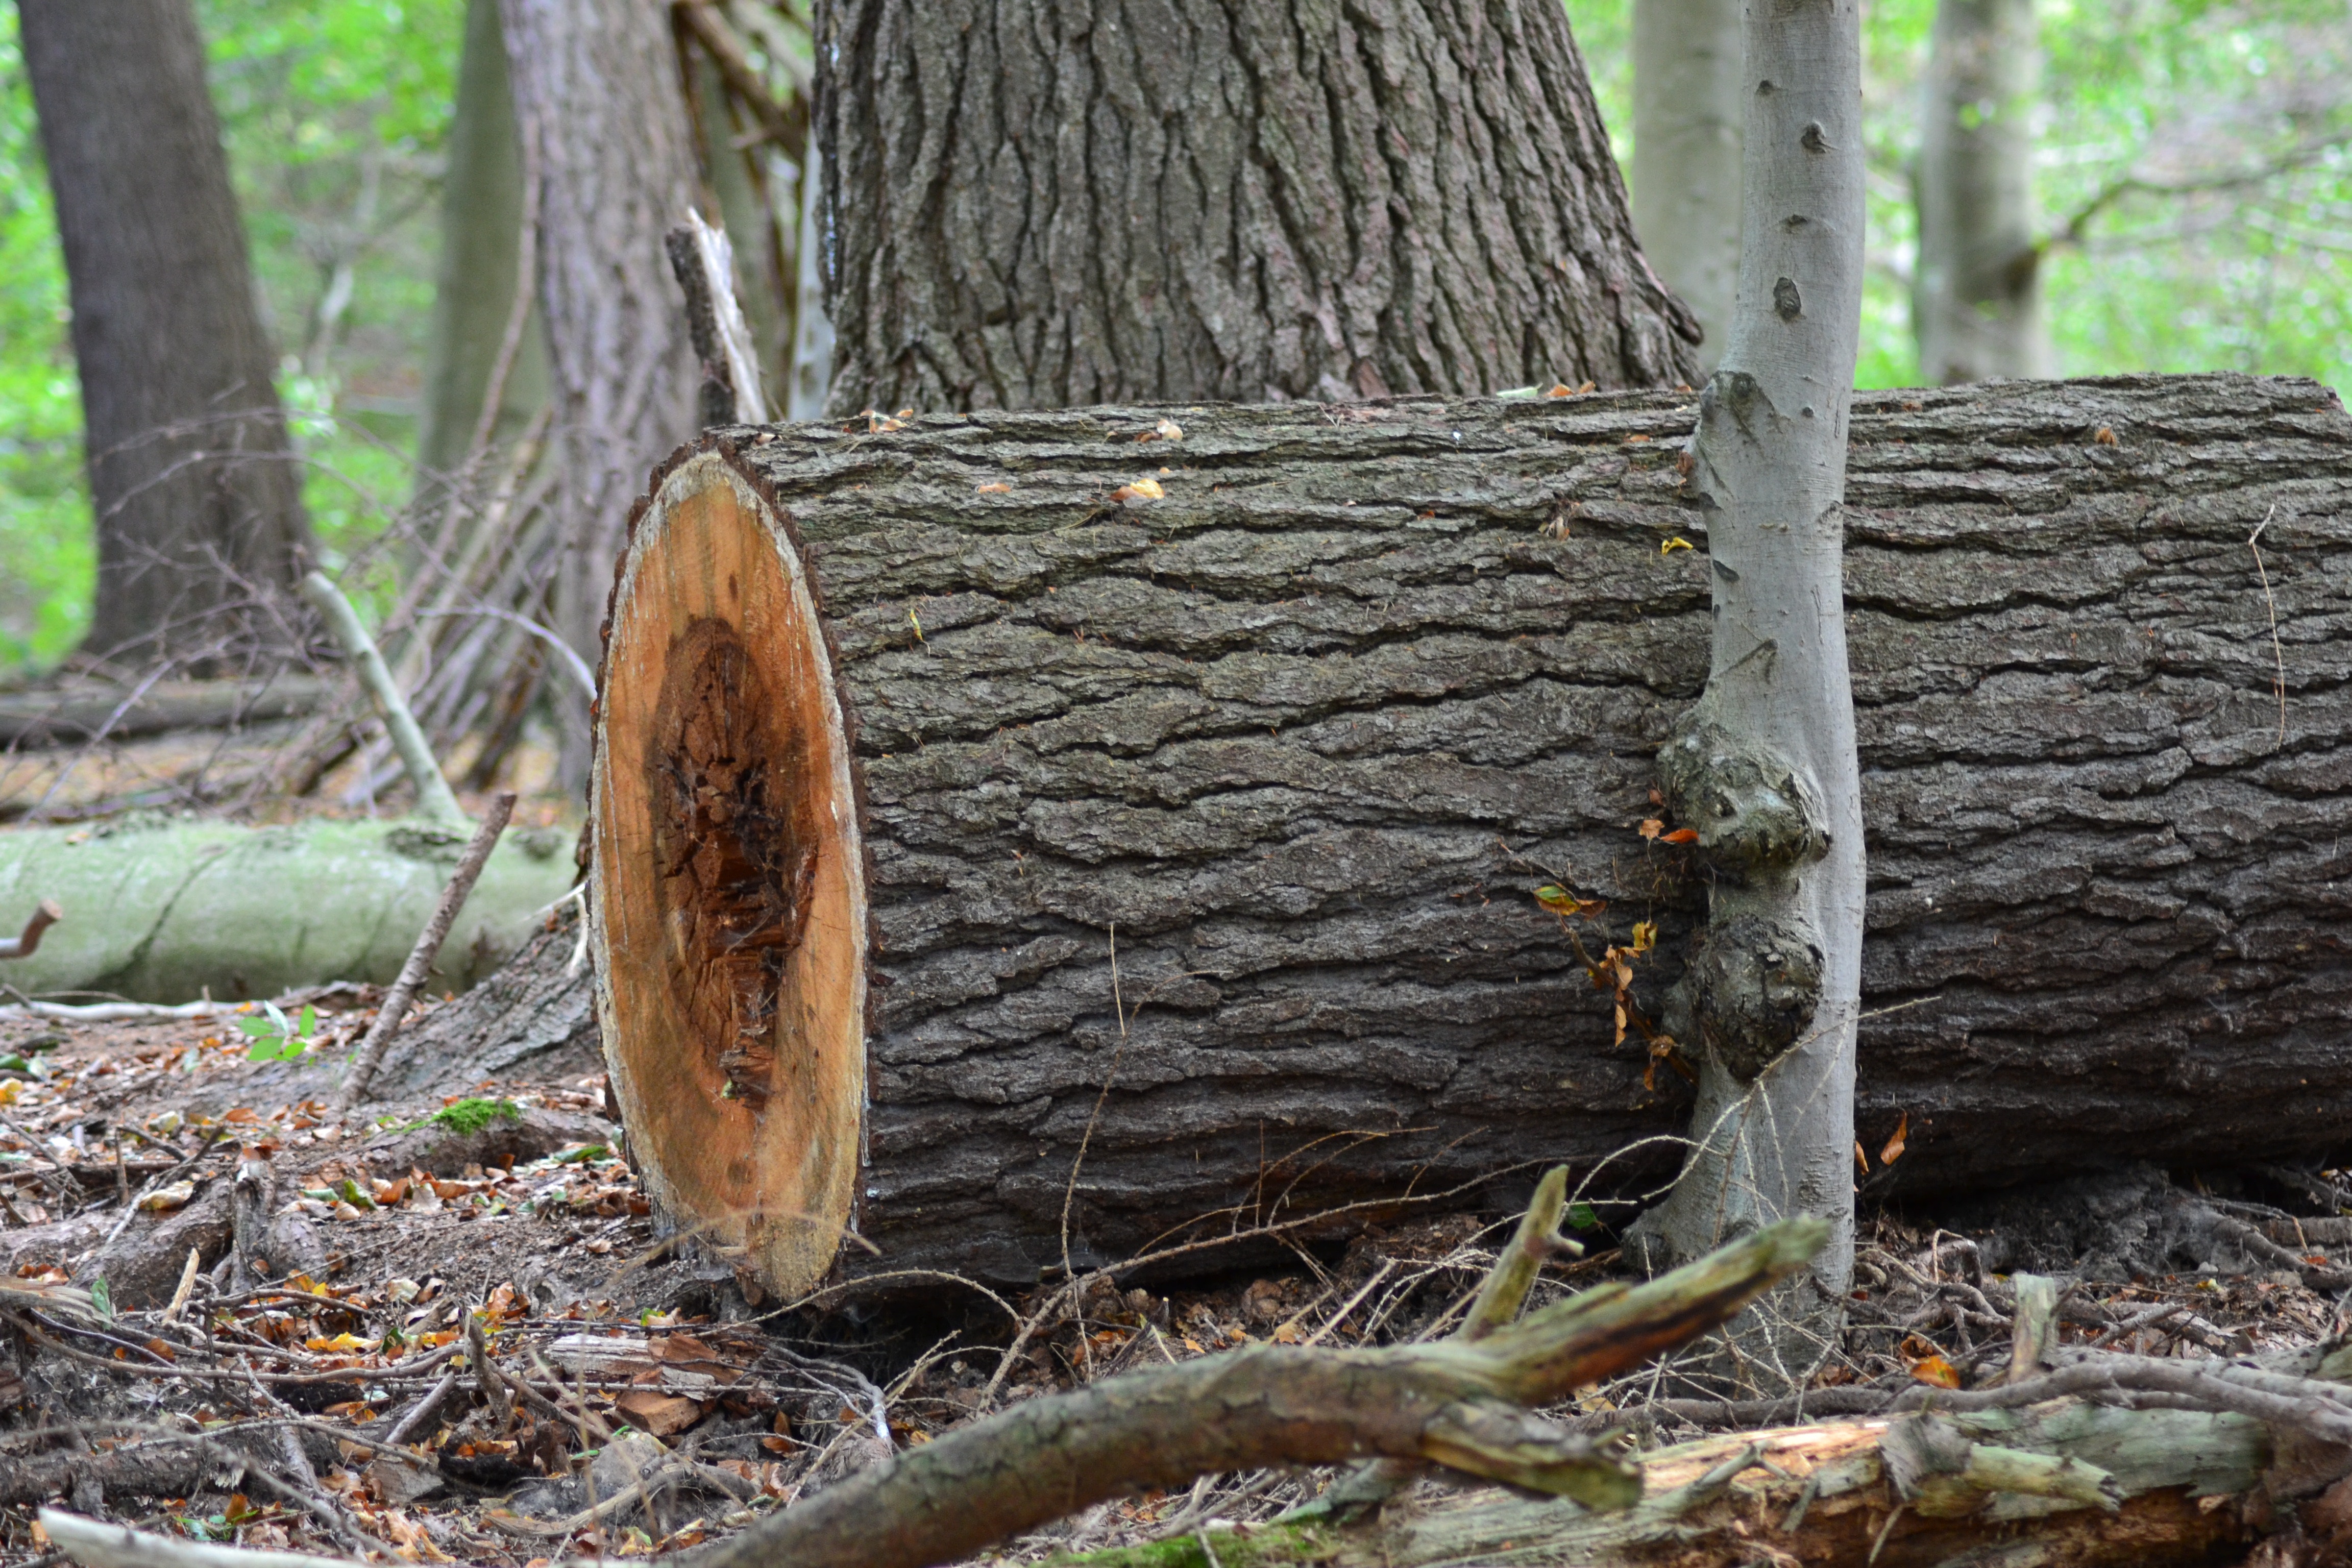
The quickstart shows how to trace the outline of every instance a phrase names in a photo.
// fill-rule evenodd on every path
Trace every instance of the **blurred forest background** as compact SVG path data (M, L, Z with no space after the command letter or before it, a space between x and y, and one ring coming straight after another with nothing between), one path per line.
M2352 9L2341 0L2282 0L2236 6L2200 0L2038 1L2043 61L2035 115L2034 190L2049 242L2042 265L2050 331L2062 374L2221 369L2308 374L2345 388L2352 364ZM425 408L453 113L467 9L464 0L199 0L196 8L284 400L305 461L305 498L323 563L331 571L360 561L412 505ZM13 5L0 12L0 681L39 674L70 653L88 626L96 567L62 264ZM1935 0L1872 0L1864 14L1871 166L1870 269L1859 380L1865 386L1913 384L1921 378L1910 302L1917 227L1913 181ZM1568 0L1621 164L1631 174L1633 146L1632 0ZM730 6L747 57L786 100L805 70L805 18L789 6ZM792 294L796 166L776 142L738 135L780 221L762 265ZM753 321L787 363L792 322Z

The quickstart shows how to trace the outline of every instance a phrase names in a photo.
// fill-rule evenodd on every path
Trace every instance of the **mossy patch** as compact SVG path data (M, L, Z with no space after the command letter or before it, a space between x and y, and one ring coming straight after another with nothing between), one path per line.
M499 1121L520 1121L522 1118L522 1109L510 1100L469 1097L454 1101L428 1116L397 1130L402 1134L430 1125L442 1128L461 1136L469 1136L480 1132Z

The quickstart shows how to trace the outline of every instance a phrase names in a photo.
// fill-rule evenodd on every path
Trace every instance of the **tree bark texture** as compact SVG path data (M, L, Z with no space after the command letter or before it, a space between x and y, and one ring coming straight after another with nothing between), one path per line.
M469 458L494 378L500 403L489 430L494 441L514 438L548 398L547 347L538 311L527 306L511 350L506 346L520 289L527 300L534 280L520 275L525 191L523 167L497 0L468 0L443 199L440 253L418 459L427 497L454 478Z
M1773 7L1750 0L1745 14L1745 73L1751 78L1742 174L1745 222L1738 300L1725 355L1701 397L1687 489L1707 519L1713 623L1709 678L1699 702L1681 719L1658 760L1667 815L1689 824L1709 890L1708 922L1667 1023L1700 1063L1689 1160L1654 1224L1671 1256L1691 1259L1760 1223L1803 1212L1832 1220L1836 1234L1780 1308L1815 1344L1788 1342L1777 1369L1801 1382L1823 1330L1839 1322L1851 1276L1854 1070L1865 901L1863 809L1842 585L1848 409L1859 341L1864 218L1859 0Z
M1311 0L1238 0L1223 6L1052 5L1032 0L825 0L817 16L829 315L837 331L833 409L1034 408L1139 400L1339 400L1395 393L1487 393L1538 381L1642 387L1696 379L1696 325L1642 260L1619 177L1565 14L1550 0L1384 0L1348 8Z
M499 0L514 111L541 170L536 239L538 303L546 335L564 482L556 500L567 545L557 593L557 631L590 659L626 514L615 499L634 491L644 470L693 432L698 371L662 240L699 191L674 44L664 10L630 0ZM572 712L565 730L565 774L584 775L586 722L576 695L558 686L556 700Z
M1919 240L1913 312L1923 378L1944 385L2001 377L2038 377L2056 373L2042 308L2039 222L2033 190L2034 115L2038 107L2040 51L2032 0L1938 0L1922 113L1924 134L1917 172Z
M98 6L65 0L27 0L19 6L22 47L37 106L68 279L99 552L99 582L86 654L139 663L165 653L233 662L246 642L283 651L298 642L287 599L308 545L308 530L272 374L275 359L258 317L245 238L206 81L204 49L188 0L134 0Z
M1677 465L1696 399L1631 393L1557 400L927 416L895 433L809 426L729 434L736 457L680 455L635 530L647 532L714 463L764 488L806 543L855 747L873 949L858 1223L884 1253L853 1267L944 1266L1012 1280L1059 1261L1065 1199L1078 1265L1346 1200L1450 1187L1542 1160L1591 1168L1636 1139L1671 1131L1688 1103L1612 1014L1531 890L1551 881L1609 901L1586 945L1657 920L1659 947L1635 962L1633 1001L1654 1016L1706 897L1688 851L1636 831L1657 816L1655 754L1707 678L1710 519ZM1862 982L1860 1127L1874 1150L1908 1116L1896 1188L1936 1193L2133 1156L2188 1162L2326 1152L2352 1132L2345 898L2352 726L2337 691L2352 662L2352 420L2315 382L2210 375L1857 395L1847 465L1845 591L1872 878ZM1601 1174L1644 1182L1678 1155L1654 1144ZM1113 499L1149 476L1164 499Z
M1634 72L1632 209L1637 237L1654 269L1698 318L1706 334L1696 351L1702 368L1712 371L1727 341L1740 265L1741 153L1747 98L1742 83L1741 17L1738 0L1635 0L1633 14Z

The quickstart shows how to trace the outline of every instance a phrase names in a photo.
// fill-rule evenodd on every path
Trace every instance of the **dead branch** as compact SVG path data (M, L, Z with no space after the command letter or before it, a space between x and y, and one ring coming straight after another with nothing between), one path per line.
M26 957L36 952L44 931L62 919L62 910L53 900L43 899L38 904L19 935L14 938L0 938L0 959Z
M425 979L458 913L511 816L518 797L512 791L499 793L465 849L436 909L382 1005L369 1032L355 1055L337 1098L338 1109L347 1109L362 1099L390 1042L402 1025L411 1002Z

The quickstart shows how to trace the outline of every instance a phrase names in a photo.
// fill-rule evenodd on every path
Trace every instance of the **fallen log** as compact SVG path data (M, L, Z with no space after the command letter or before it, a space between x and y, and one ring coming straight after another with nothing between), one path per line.
M1654 749L1705 674L1706 521L1680 487L1689 396L1616 394L1566 398L943 416L720 432L672 458L635 516L608 625L593 802L592 939L612 1079L642 1170L667 1211L783 1293L823 1276L852 1227L880 1250L841 1255L855 1270L938 1267L1008 1281L1170 1248L1377 1197L1495 1204L1479 1177L1562 1158L1587 1167L1675 1124L1678 1081L1622 1027L1536 888L1605 901L1580 930L1633 955L1633 1012L1659 1015L1701 899L1653 801ZM2352 424L2328 389L2305 380L2198 375L1860 395L1847 482L1849 617L1871 857L1860 1119L1870 1147L1906 1128L1892 1184L1940 1190L2096 1163L2113 1149L2178 1161L2326 1152L2352 1133L2352 967L2345 963L2352 604Z
M310 676L278 675L263 681L158 681L143 688L82 683L0 694L0 747L36 747L84 744L94 740L125 740L178 730L228 728L308 716L324 705L332 689L328 682Z
M222 822L173 822L0 831L0 924L12 924L43 898L53 898L72 914L47 931L36 953L8 962L5 980L33 997L106 995L178 1005L206 993L217 999L259 998L331 981L390 983L427 919L465 843L467 830L424 824L317 820L259 829ZM494 970L528 940L536 918L564 893L575 876L569 835L543 828L507 833L467 900L430 983L436 989L464 989Z

